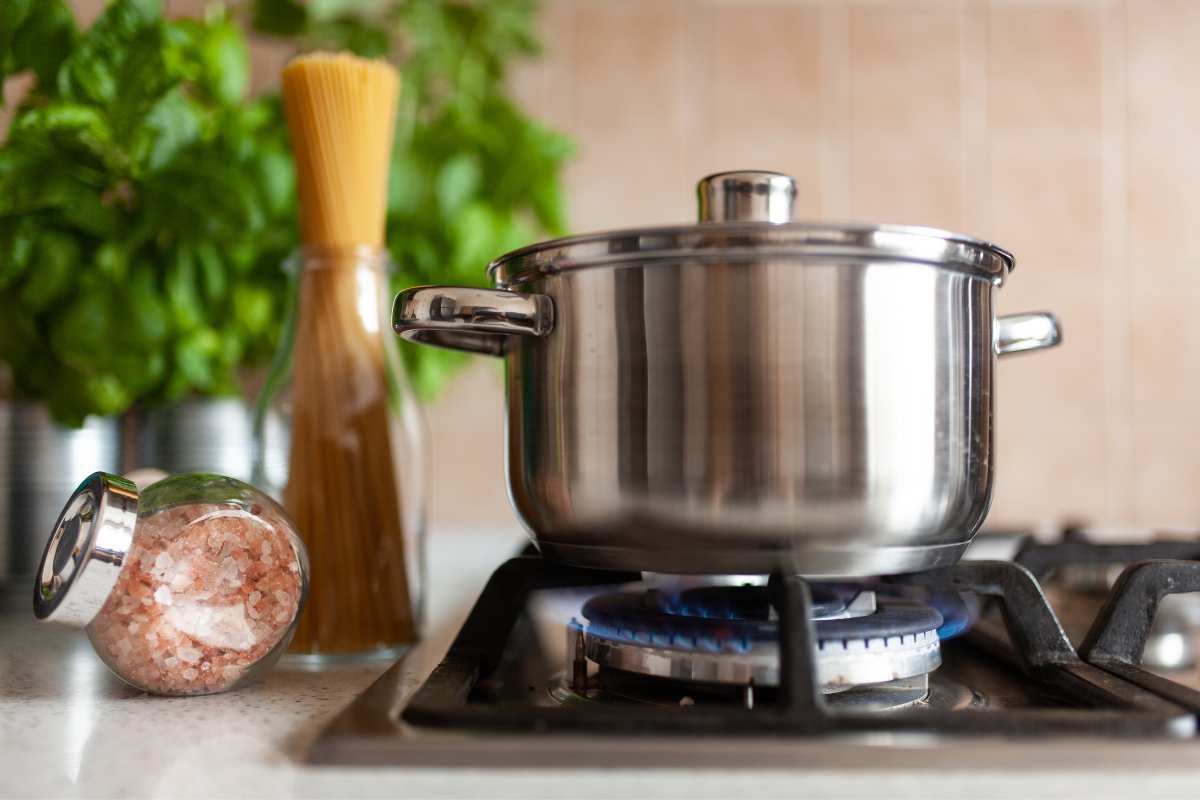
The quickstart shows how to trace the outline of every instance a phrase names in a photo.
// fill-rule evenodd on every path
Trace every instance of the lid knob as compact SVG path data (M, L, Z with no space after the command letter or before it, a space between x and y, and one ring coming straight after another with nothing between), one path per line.
M85 479L65 505L48 542L39 567L34 588L34 610L38 619L82 627L87 625L102 608L116 582L132 540L137 518L138 493L134 484L118 476L97 472Z
M790 176L770 171L733 171L713 174L701 179L697 185L700 222L745 221L786 223L791 221L793 206L797 192L795 181Z

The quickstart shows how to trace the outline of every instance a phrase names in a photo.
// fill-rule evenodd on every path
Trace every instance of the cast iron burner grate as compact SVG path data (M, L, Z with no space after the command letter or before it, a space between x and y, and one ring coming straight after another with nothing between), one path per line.
M1055 735L1192 736L1200 713L1200 694L1142 670L1136 665L1158 602L1165 594L1200 590L1200 562L1146 561L1129 565L1078 654L1068 639L1030 570L1013 562L962 562L952 567L903 577L906 583L948 592L968 591L992 598L1002 614L1002 630L981 619L967 637L1002 657L1016 659L1027 678L1048 695L1062 698L1065 707L1000 709L905 709L879 714L831 710L817 681L812 593L806 580L798 577L772 577L768 595L779 621L780 682L772 702L749 708L717 705L680 708L622 705L541 707L514 702L471 702L472 691L498 668L511 632L531 593L538 590L623 584L641 576L557 565L536 556L522 556L505 563L494 573L443 661L413 696L400 716L409 726L542 735L566 732L636 735L817 736L839 733L894 731L1022 736Z

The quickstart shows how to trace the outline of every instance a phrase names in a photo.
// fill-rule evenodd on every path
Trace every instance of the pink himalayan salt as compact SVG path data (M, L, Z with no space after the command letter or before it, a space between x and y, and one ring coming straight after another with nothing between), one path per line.
M232 687L254 664L271 652L285 635L298 612L302 582L300 562L289 541L286 524L257 508L258 517L236 505L198 503L175 506L139 520L137 532L117 583L89 630L98 651L123 678L150 692L173 695L218 692Z

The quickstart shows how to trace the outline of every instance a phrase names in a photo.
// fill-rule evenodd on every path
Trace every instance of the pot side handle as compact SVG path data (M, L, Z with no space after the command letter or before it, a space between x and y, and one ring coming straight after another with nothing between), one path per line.
M452 286L420 286L401 291L393 302L392 325L397 334L410 341L474 353L499 356L507 352L516 336L546 336L553 328L553 303L549 296L537 294L520 294L505 290Z
M999 356L1057 346L1062 340L1061 326L1056 316L1048 312L1032 312L999 316L996 320L995 348Z

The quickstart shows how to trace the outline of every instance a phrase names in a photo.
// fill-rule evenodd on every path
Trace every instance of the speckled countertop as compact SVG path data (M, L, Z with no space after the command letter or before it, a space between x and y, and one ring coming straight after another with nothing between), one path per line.
M0 797L269 796L355 796L405 793L416 784L399 771L315 769L303 765L303 755L323 725L391 665L385 661L312 669L286 658L262 682L233 693L195 698L152 698L128 687L105 670L83 633L34 622L25 605L25 586L8 587L0 617ZM453 532L431 536L430 638L421 650L431 662L447 643L492 568L515 551L522 535L512 527L475 535ZM443 789L434 775L425 775L431 794Z
M283 663L259 684L234 693L189 699L151 698L126 687L103 668L83 634L34 623L23 608L0 612L0 796L7 797L502 797L723 797L748 796L927 797L934 796L1011 797L1188 796L1200 789L1200 742L975 742L943 748L935 744L911 751L880 750L886 764L859 764L863 748L846 749L830 741L802 747L794 770L638 770L613 765L579 770L336 768L307 766L303 756L322 726L389 666L384 662L309 670L296 663ZM435 664L490 571L513 552L521 535L511 528L473 534L449 532L431 537L431 637L409 658L422 666Z

